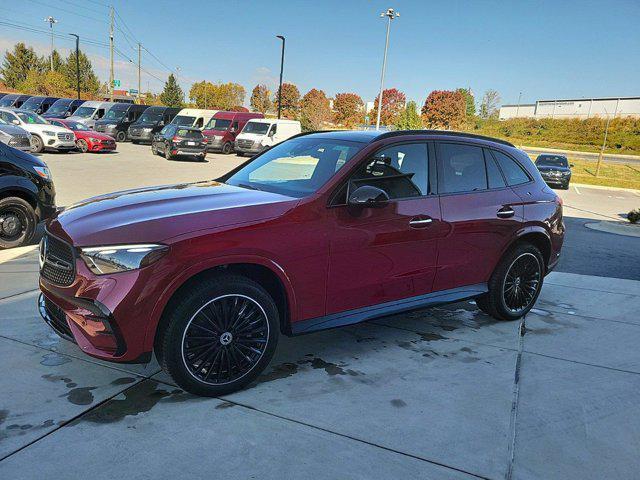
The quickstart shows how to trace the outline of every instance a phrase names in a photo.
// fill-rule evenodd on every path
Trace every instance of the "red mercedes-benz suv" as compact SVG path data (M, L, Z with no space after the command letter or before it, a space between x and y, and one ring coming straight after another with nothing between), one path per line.
M242 388L258 376L272 358L280 334L295 335L357 322L412 309L475 297L480 308L499 320L515 320L530 310L538 297L544 277L558 262L564 231L561 201L545 183L527 155L507 142L466 134L440 131L358 132L339 131L303 134L278 144L215 181L142 188L92 198L69 207L49 222L41 247L39 310L48 324L91 356L118 362L148 362L153 353L179 386L195 394L216 396Z

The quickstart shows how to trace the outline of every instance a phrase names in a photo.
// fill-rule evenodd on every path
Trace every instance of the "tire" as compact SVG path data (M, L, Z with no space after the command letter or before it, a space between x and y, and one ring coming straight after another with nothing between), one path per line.
M476 304L481 310L498 320L510 321L520 318L531 310L536 302L543 284L545 269L544 261L540 250L532 244L526 243L521 243L509 250L500 261L488 283L489 292L476 299ZM526 285L521 289L519 285Z
M32 135L31 138L31 152L34 153L41 153L44 149L44 144L41 138L37 135Z
M227 155L232 153L233 151L233 146L231 142L225 142L227 143L223 144L222 151L223 154Z
M21 198L17 197L8 197L0 200L0 248L3 249L16 247L24 245L31 241L35 232L38 221L38 218L33 207L28 202Z
M78 149L81 153L87 153L88 149L89 149L88 145L86 141L82 139L80 139L76 141L76 145Z
M269 363L275 351L279 333L279 317L277 308L271 296L257 283L245 277L237 275L220 275L206 280L184 292L178 300L172 303L164 315L157 343L160 349L156 354L164 370L169 374L179 387L195 395L208 396L219 396L240 390L256 378Z
M116 134L116 138L115 138L117 142L121 143L126 141L127 137L126 133L123 131L118 131Z
M171 155L169 146L167 145L165 145L164 152L164 156L166 160L172 160L174 157Z
M565 183L567 184L563 184L561 188L564 190L568 190L570 185L569 186L569 182Z

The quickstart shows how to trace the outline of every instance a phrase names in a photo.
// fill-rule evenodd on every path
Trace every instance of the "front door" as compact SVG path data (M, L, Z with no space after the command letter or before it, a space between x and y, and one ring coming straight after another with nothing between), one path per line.
M507 244L515 237L515 232L522 226L524 210L521 200L507 184L490 152L477 145L452 142L438 142L436 146L442 221L447 233L439 240L439 265L433 289L438 291L487 282Z
M363 163L344 186L337 205L331 207L329 213L331 240L327 292L327 315L407 298L431 292L437 264L437 239L441 231L440 210L437 196L432 194L430 175L435 179L430 167L430 145L426 142L413 142L385 147ZM349 193L363 185L370 185L383 189L390 197L389 203L381 208L363 208L356 210L346 204Z

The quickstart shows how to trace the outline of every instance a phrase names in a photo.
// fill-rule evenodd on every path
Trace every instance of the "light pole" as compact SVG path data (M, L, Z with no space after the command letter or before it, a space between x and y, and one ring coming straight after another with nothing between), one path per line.
M519 113L519 109L521 100L522 92L520 92L519 95L517 105L516 114L516 118L518 118Z
M282 96L283 71L284 62L285 46L285 41L286 43L285 37L281 35L277 35L276 37L282 40L281 56L280 77L279 81L278 100L278 119L282 118L281 117L281 112L282 106L281 102Z
M378 107L376 125L376 130L379 130L382 106L383 94L384 79L386 68L387 53L388 49L390 29L391 21L396 18L400 16L400 14L390 7L386 12L381 13L380 17L384 19L385 15L388 19L386 34L385 48L384 53L380 86L380 90L378 98Z
M604 151L606 147L606 144L609 126L611 120L611 116L610 116L605 107L605 112L607 116L607 121L605 127L604 137L603 142L600 153L599 154L597 163L595 176L598 177L600 172L601 164L603 159Z
M75 37L76 49L76 67L77 87L77 99L80 99L80 79L79 58L79 36L76 34L68 34L70 35L74 37Z
M50 24L51 36L51 47L50 64L50 68L53 72L54 68L53 60L54 42L54 38L53 25L59 22L53 16L49 16L43 20L46 22Z

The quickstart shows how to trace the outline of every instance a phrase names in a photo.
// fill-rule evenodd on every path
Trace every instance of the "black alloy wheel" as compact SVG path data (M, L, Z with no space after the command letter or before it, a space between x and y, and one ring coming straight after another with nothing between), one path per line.
M10 248L24 245L30 241L34 234L37 223L37 216L32 206L27 202L21 198L15 197L9 197L4 199L0 200L0 248Z
M542 273L538 258L532 253L526 252L515 259L508 270L503 282L503 300L506 306L512 313L516 315L522 312L529 307L537 296L539 289Z
M118 131L116 134L116 141L121 143L126 141L126 133L123 131Z
M222 153L226 155L232 153L233 149L233 144L232 146L231 142L227 142L223 145L222 149Z

